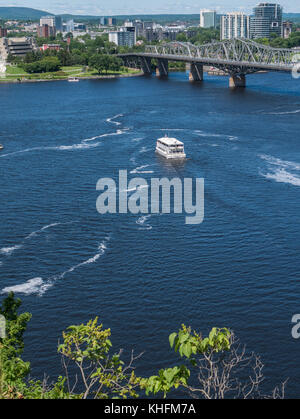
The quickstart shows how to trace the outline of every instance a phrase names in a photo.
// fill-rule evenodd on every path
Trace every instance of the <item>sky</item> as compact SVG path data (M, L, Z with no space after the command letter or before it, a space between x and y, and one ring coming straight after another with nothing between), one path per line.
M205 8L213 9L220 13L231 11L243 11L249 13L260 0L159 0L66 0L0 0L0 7L29 7L47 11L51 13L60 14L66 13L86 15L95 15L99 16L103 15L158 14L187 13L185 14L198 13L200 9ZM288 13L291 12L300 13L300 0L280 0L278 1L284 8L284 12Z

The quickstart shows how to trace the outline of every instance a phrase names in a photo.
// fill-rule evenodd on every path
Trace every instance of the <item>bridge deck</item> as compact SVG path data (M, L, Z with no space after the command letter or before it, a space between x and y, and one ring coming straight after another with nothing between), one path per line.
M212 58L203 58L180 55L166 54L144 53L129 53L125 54L118 54L119 58L134 57L143 57L153 59L163 59L171 61L175 61L193 63L199 63L210 66L234 67L247 69L251 72L259 71L261 70L278 71L291 72L293 65L264 63L257 63L246 61L240 61L228 60Z

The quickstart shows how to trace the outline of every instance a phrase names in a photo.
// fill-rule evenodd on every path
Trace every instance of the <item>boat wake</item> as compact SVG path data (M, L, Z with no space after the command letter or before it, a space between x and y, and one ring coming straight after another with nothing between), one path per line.
M147 171L143 169L145 169L151 165L142 165L144 166L140 166L134 169L129 173L132 174L149 174L154 173L154 171L150 170Z
M34 231L24 238L21 243L10 247L4 247L0 248L0 254L6 256L10 256L17 250L21 249L24 245L26 241L31 239L41 233L51 228L55 227L59 225L64 225L69 224L74 222L61 223L57 222L59 223L53 223L45 226L38 230Z
M148 148L144 146L139 150L140 155L141 154L146 153L152 151L152 149L150 148Z
M125 128L123 129L119 129L115 132L102 134L91 138L84 139L79 143L68 145L53 146L45 147L37 147L29 148L13 152L0 155L1 158L11 156L37 151L65 151L84 150L98 147L102 145L102 141L94 142L95 140L107 137L121 135L127 133L129 130L129 128Z
M104 255L107 249L107 245L110 239L110 236L107 236L99 245L95 254L86 260L78 264L73 266L62 273L51 277L45 280L40 277L33 278L29 280L24 283L17 285L3 288L1 293L3 294L11 292L24 294L29 295L35 294L36 295L41 296L54 285L58 280L62 280L69 274L84 266L97 262L99 258Z
M224 138L230 141L237 141L238 139L238 137L237 136L227 135L212 133L205 132L200 130L195 130L194 133L196 135L202 137L222 138Z
M296 109L296 110L287 111L273 112L265 112L261 114L265 115L289 115L296 114L300 113L300 109Z
M266 173L260 173L264 178L274 180L277 182L290 184L294 186L300 186L300 175L294 172L300 172L300 163L280 159L272 156L261 154L263 155L259 155L260 158L268 163L270 172Z
M105 121L112 124L116 124L114 125L119 126L121 125L121 122L115 121L115 119L120 118L124 116L123 114L119 114L114 116L110 118L105 119L107 120Z
M22 284L14 286L3 288L2 293L3 294L13 292L17 294L18 293L27 295L36 294L40 296L42 296L50 287L51 289L52 284L46 281L45 283L42 278L36 277L38 278L33 278Z
M148 223L148 221L151 217L151 215L145 215L147 216L143 216L139 217L136 223L139 227L139 230L152 230L152 226Z
M0 249L0 254L4 255L9 256L15 251L23 247L21 246L23 245L14 245L16 246L8 247L4 247Z
M132 142L139 142L145 138L143 137L140 137L132 139Z

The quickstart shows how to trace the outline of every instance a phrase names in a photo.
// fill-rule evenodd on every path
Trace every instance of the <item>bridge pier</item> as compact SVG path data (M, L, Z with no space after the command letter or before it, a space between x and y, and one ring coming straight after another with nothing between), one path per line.
M144 74L147 75L151 75L152 73L152 71L151 58L145 57L141 57L140 60L141 67Z
M231 75L229 81L229 87L232 88L242 87L242 88L246 87L246 78L245 74L242 74L238 75Z
M158 67L156 69L156 75L159 77L167 77L168 75L169 70L168 69L168 60L166 59L157 59Z
M193 82L203 81L203 66L202 64L192 63L191 62L190 67L189 80Z

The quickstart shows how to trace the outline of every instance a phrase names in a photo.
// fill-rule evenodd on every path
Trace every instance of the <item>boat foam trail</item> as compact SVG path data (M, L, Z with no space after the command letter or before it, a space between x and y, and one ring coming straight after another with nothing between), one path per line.
M122 125L121 124L121 122L115 121L114 120L116 119L125 116L122 114L118 114L110 118L108 118L107 117L106 122L114 124L118 126Z
M26 241L31 239L40 233L41 233L53 227L60 225L64 225L69 224L74 222L72 221L70 222L62 223L58 222L56 223L52 223L41 228L41 229L34 231L25 237L21 242L22 243L9 247L2 247L0 250L0 254L4 255L5 256L10 256L17 250L21 249L24 245Z
M292 172L300 172L300 164L296 162L286 160L282 160L278 158L269 155L261 154L260 153L259 157L267 162L269 166L269 172L265 173L259 172L263 177L267 179L274 180L279 183L285 183L290 184L294 186L300 186L300 176L296 173Z
M298 110L288 111L276 112L262 113L265 115L287 115L296 114L300 113L300 109L296 109Z
M259 157L264 160L268 162L269 164L278 166L282 168L290 168L288 169L299 171L300 169L300 163L295 162L291 161L285 160L268 155L263 154L259 154Z
M154 172L150 170L148 171L142 170L145 169L151 165L142 165L144 166L140 166L136 168L131 171L130 170L130 174L149 174L154 173Z
M123 130L119 129L115 132L102 134L91 138L84 139L79 143L68 145L63 145L44 147L36 147L20 150L13 152L0 155L0 158L22 154L30 152L39 151L65 151L84 150L98 147L103 144L101 142L91 143L90 142L94 141L101 138L120 135L127 133L129 130L129 128L124 128Z
M137 221L135 223L139 225L139 229L142 230L151 230L152 228L152 226L146 222L151 218L151 214L149 215L147 215L139 217Z
M41 297L52 285L52 283L45 281L44 282L42 278L38 277L37 277L29 280L24 283L17 285L9 287L6 287L2 289L2 294L13 292L27 295L36 294Z
M236 136L219 134L217 133L213 133L205 132L201 130L196 130L192 132L194 133L194 134L201 137L206 137L219 138L223 138L227 139L231 141L237 141L239 138Z
M57 281L65 278L69 274L86 265L92 264L96 262L100 257L104 255L107 249L107 244L110 240L110 236L107 236L99 245L97 249L97 253L91 257L84 261L68 269L62 273L51 277L45 280L41 277L36 277L29 280L24 283L17 285L6 287L2 289L1 293L3 294L11 292L24 294L27 295L35 294L41 296L49 289L54 286Z
M289 172L282 168L283 169L277 169L273 172L264 174L262 172L261 174L264 178L274 180L279 183L285 183L290 184L294 186L300 186L300 177L293 174Z
M16 246L8 247L4 247L0 249L0 253L7 256L10 256L14 251L19 249L23 247L22 245L14 245Z

